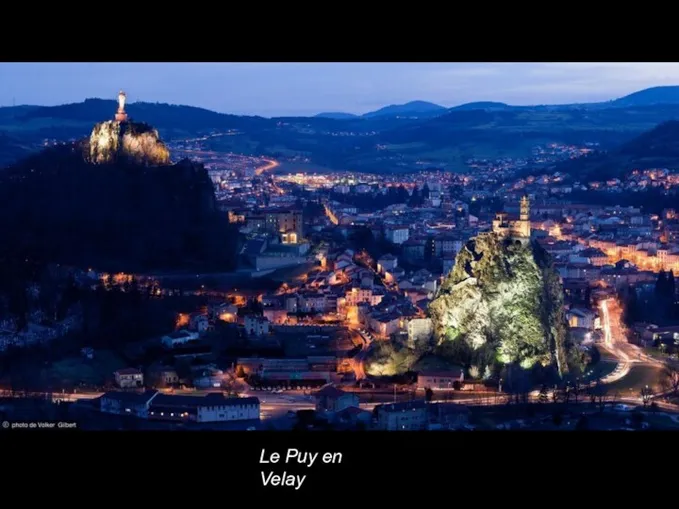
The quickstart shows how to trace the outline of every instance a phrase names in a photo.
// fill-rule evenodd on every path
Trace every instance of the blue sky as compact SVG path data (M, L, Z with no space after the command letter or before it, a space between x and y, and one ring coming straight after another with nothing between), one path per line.
M19 104L53 105L81 101L89 97L108 97L114 99L119 89L126 90L130 103L138 100L198 106L226 113L272 116L283 115L311 115L324 111L367 112L386 105L424 99L448 107L474 101L499 101L517 105L550 104L599 101L613 99L646 87L662 85L679 85L679 63L0 63L0 106Z

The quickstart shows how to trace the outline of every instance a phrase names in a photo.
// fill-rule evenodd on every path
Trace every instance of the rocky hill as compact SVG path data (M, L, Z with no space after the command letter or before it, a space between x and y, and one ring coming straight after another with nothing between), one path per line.
M8 168L0 174L0 227L4 235L3 248L8 254L107 270L134 271L206 269L225 271L232 269L235 262L235 234L224 216L216 210L213 186L203 165L186 160L174 165L144 166L127 159L116 160L104 166L88 163L89 143L85 142L47 149Z
M158 131L146 124L134 122L105 121L97 124L92 131L89 141L89 161L96 164L111 163L122 158L135 162L136 164L149 166L165 165L170 163L170 152L159 137Z
M659 86L645 89L638 91L607 103L613 107L640 106L663 104L679 104L679 86Z
M464 346L457 351L491 351L501 364L520 364L525 370L537 364L544 366L555 366L561 376L568 371L567 338L566 322L563 305L563 292L558 274L553 268L548 254L536 244L523 245L511 240L503 239L493 233L485 233L471 239L459 253L453 270L443 283L429 308L434 328L435 337L439 347ZM462 362L466 359L453 359Z
M523 244L489 233L483 233L469 241L458 255L453 269L428 307L434 330L434 337L429 341L421 341L415 344L405 344L397 339L373 343L364 360L365 372L372 376L387 376L402 375L410 371L434 370L443 371L455 366L465 367L472 376L496 380L510 373L531 383L548 380L557 381L568 373L581 373L587 359L568 339L561 282L548 254L537 244Z
M600 181L612 178L623 178L635 169L654 168L667 168L679 171L679 121L674 120L665 122L641 134L611 150L592 153L588 156L566 161L555 166L553 171L559 171L570 176L576 180L589 181L596 180Z

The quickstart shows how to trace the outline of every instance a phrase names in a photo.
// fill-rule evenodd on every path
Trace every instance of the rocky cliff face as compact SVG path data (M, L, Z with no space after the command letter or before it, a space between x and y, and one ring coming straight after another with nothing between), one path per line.
M491 232L472 238L459 253L453 270L443 283L429 309L434 327L434 333L440 347L457 347L462 342L473 351L482 349L493 351L500 364L519 363L528 369L538 363L544 366L556 365L561 376L568 371L566 351L567 332L562 289L559 276L552 266L549 255L537 244L522 245L517 242L500 238Z
M159 137L158 131L144 123L107 121L96 124L90 136L89 143L89 161L96 164L107 164L122 158L127 159L137 164L147 166L156 166L169 164L170 160L169 151Z

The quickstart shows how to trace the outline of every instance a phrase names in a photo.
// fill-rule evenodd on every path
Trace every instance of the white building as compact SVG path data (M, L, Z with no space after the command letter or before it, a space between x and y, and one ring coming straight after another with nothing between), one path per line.
M270 330L270 323L265 317L258 315L246 315L244 322L245 329L248 335L263 336L269 334Z
M100 411L104 413L108 413L120 415L130 415L143 418L147 418L149 408L151 401L160 393L157 391L149 390L141 394L133 392L108 392L103 395L100 400Z
M188 343L199 340L199 333L195 331L190 331L183 329L182 330L176 331L171 334L164 336L161 340L164 347L170 348L174 348L178 346L186 345Z
M143 387L143 373L139 369L133 368L124 368L114 372L115 380L118 387L123 388L138 388Z
M577 328L583 328L593 330L595 325L595 320L596 316L595 313L587 309L581 308L573 308L567 312L567 319L570 327Z
M385 238L390 242L394 244L401 244L405 242L409 239L409 229L406 227L395 227L393 228L387 228L385 232Z
M411 345L415 345L416 343L429 340L433 332L433 326L430 318L416 318L409 321L407 327L408 337L408 341Z
M189 327L190 329L199 333L202 333L208 330L209 326L209 322L208 317L199 313L192 313L189 319Z
M464 372L462 368L457 368L448 370L435 372L435 371L419 373L417 379L417 389L425 389L440 390L442 389L449 390L460 388L455 386L463 382L464 378Z
M205 396L181 396L160 394L152 400L149 410L149 419L175 421L190 421L200 423L225 422L247 420L260 420L260 403L257 397L229 398L220 393L212 393Z
M381 430L394 431L410 431L425 430L428 422L428 414L427 403L422 400L414 400L405 402L380 405L376 406L377 412L377 428Z

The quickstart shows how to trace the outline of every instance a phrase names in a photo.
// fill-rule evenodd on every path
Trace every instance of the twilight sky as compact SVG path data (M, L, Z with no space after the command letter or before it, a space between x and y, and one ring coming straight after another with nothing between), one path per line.
M127 92L129 102L142 101L192 105L226 113L268 116L311 115L324 111L363 113L388 105L417 100L431 101L448 107L474 101L499 101L517 105L551 104L600 101L613 99L644 88L661 85L679 85L679 63L0 63L0 106L27 104L52 105L81 101L90 97L115 98L120 88Z

